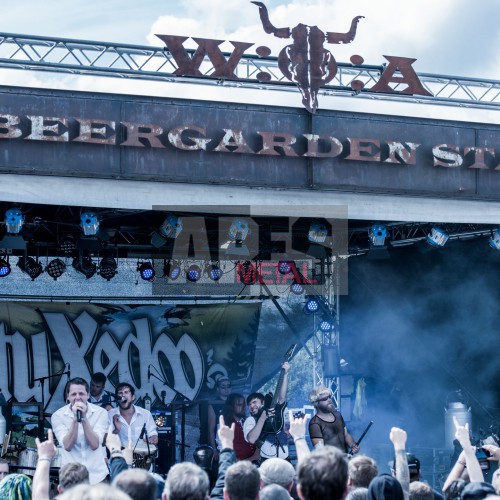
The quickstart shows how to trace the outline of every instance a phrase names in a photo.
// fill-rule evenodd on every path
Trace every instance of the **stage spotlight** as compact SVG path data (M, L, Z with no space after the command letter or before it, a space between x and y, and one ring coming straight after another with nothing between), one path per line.
M13 208L6 211L5 218L5 222L7 233L12 234L19 234L24 224L25 219L22 211L16 208Z
M304 293L304 286L300 283L295 280L294 280L290 286L290 291L296 295L300 295Z
M201 278L202 274L201 268L197 265L194 264L185 270L187 280L191 282L196 282Z
M324 332L328 332L332 330L333 328L333 322L331 318L322 318L319 324L319 329Z
M55 280L64 274L64 273L66 269L66 264L60 259L57 258L52 260L47 264L45 271L49 274L50 278L51 277Z
M95 275L97 271L97 267L95 263L91 259L87 257L83 257L82 260L75 258L72 263L72 267L77 271L84 275L88 279Z
M323 223L319 222L315 222L310 225L308 236L308 241L315 243L323 243L326 239L328 232L327 228Z
M100 262L99 269L99 273L105 280L109 281L116 275L117 271L117 264L116 260L112 257L104 257Z
M497 250L500 250L500 228L498 228L493 234L491 238L488 240L491 247Z
M314 297L310 297L307 301L304 307L304 309L307 314L316 313L319 309L319 300Z
M379 224L375 224L370 227L368 234L370 242L373 246L379 247L385 245L385 240L387 237L387 229L385 225Z
M223 272L220 267L216 264L211 264L213 265L207 265L206 270L206 272L209 278L214 281L219 281L223 274Z
M431 246L438 247L443 247L446 243L450 236L443 230L438 227L433 227L428 235L427 234L426 240Z
M239 262L237 266L238 268L240 281L246 285L250 285L256 283L257 279L257 272L256 265L250 261L245 261L242 263Z
M77 245L76 244L76 240L74 236L70 234L68 234L63 236L60 246L61 250L66 256L70 256L74 254L76 250Z
M290 273L292 269L292 262L290 261L279 261L278 264L278 270L280 274L285 275Z
M183 227L182 220L177 216L173 214L169 214L166 218L163 223L157 231L153 233L151 239L151 243L155 248L159 248L165 245L168 239L173 239L177 238L182 231Z
M0 259L0 277L5 277L9 275L11 271L11 267L8 261L4 260L5 259Z
M80 218L81 220L81 225L84 236L95 236L99 229L100 223L97 215L93 212L86 212L81 214Z
M20 257L18 261L17 266L25 273L29 275L32 280L35 280L43 271L43 267L40 263L36 261L31 257Z
M164 267L163 270L163 277L167 277L171 280L175 280L180 276L181 272L181 267L178 261L165 261Z
M138 265L137 269L140 274L141 278L146 281L153 281L155 277L155 271L151 263L149 262L146 262L142 263L138 263Z
M249 232L248 224L245 220L239 219L234 219L229 229L229 237L233 240L237 242L241 242L245 240Z

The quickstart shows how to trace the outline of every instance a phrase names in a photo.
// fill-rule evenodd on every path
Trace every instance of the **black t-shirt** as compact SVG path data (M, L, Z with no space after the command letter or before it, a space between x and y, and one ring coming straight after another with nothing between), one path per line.
M337 447L343 452L347 452L345 437L345 424L342 415L338 412L334 410L333 414L335 418L333 422L328 422L322 419L317 414L312 418L309 424L309 434L311 439L318 438L323 440L325 445L329 445Z

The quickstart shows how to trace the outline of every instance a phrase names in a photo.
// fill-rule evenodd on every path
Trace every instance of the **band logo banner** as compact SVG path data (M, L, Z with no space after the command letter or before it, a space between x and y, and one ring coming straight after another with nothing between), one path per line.
M261 303L184 305L113 305L103 304L10 302L0 304L0 386L7 400L13 402L43 402L47 412L54 411L64 404L63 390L68 379L78 376L90 381L91 373L102 372L109 378L105 388L112 393L118 382L130 382L136 389L136 401L140 400L147 393L153 398L153 407L160 408L172 401L182 399L189 401L210 397L218 377L229 377L240 390L248 390L250 386L261 307Z

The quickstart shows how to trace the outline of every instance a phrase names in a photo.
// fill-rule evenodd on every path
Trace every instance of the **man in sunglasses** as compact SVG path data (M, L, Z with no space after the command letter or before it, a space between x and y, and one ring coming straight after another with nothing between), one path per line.
M347 453L349 446L351 454L357 453L359 449L353 438L348 432L341 413L336 410L333 403L330 389L323 386L319 386L314 388L310 394L309 398L316 410L316 414L311 420L309 424L309 433L312 443L315 447L323 445L330 445L339 448L342 452Z

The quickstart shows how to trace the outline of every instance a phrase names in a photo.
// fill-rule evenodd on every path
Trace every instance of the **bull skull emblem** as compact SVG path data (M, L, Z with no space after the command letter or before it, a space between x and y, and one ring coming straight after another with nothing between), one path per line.
M264 31L279 38L292 38L293 43L283 48L280 52L278 58L278 66L285 77L291 81L296 83L302 95L302 102L305 108L312 113L316 111L318 103L317 97L319 88L334 79L337 72L337 64L332 54L323 47L324 42L335 44L346 44L354 41L358 22L365 16L357 16L352 20L350 30L346 33L327 32L326 34L317 27L300 24L293 28L275 28L270 21L267 8L262 2L251 1L259 7L259 12Z

